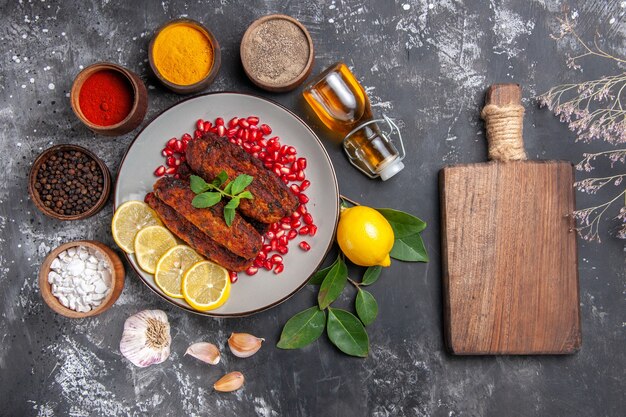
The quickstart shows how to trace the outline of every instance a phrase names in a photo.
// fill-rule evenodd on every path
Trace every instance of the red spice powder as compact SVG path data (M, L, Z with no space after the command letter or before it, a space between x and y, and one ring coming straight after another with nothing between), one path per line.
M96 125L103 126L108 126L116 124L125 119L130 112L133 104L134 98L132 85L124 75L112 70L102 70L93 74L86 80L81 88L79 96L79 102L80 108L84 116L91 122Z

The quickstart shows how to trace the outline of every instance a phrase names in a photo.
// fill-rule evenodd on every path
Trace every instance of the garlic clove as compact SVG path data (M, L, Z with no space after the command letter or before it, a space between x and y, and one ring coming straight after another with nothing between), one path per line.
M231 392L236 390L242 387L244 383L245 379L242 373L237 371L229 373L225 375L216 382L213 387L216 391L223 392Z
M167 316L162 310L144 310L128 318L125 323L122 338L120 342L120 350L123 355L136 366L141 367L145 367L165 361L169 357L171 340L170 331L170 327Z
M189 354L190 355L204 362L213 365L217 365L220 361L220 353L217 347L213 344L206 342L199 342L193 344L186 350L185 355Z
M228 341L229 346L232 353L236 356L242 358L246 358L251 356L255 354L261 347L262 343L265 339L256 337L256 336L246 333L232 333Z

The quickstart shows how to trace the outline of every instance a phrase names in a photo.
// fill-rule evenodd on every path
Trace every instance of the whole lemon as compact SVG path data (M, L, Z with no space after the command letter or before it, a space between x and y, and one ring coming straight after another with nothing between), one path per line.
M390 259L389 255L394 243L394 233L388 221L377 210L364 206L354 206L356 207L342 209L337 231L337 241L342 251L354 264L362 266L373 266L378 265L386 267L390 265Z

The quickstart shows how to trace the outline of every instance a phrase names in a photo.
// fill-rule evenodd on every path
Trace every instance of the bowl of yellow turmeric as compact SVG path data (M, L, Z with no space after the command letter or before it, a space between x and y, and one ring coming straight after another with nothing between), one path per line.
M158 28L149 45L149 62L154 73L161 83L174 92L181 94L195 93L206 89L216 77L221 64L221 55L219 43L212 33L204 25L194 20L181 18L172 20Z

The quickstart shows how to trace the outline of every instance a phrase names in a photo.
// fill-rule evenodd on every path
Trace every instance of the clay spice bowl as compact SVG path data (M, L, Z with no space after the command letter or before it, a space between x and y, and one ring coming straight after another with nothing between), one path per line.
M297 20L289 16L277 14L262 17L252 23L246 31L241 41L240 50L241 61L245 72L252 82L259 87L271 92L285 92L293 90L303 82L310 74L313 66L314 56L313 42L307 29Z
M190 94L206 90L216 77L221 65L221 52L219 43L211 31L201 23L187 18L181 18L169 21L158 28L149 45L148 54L151 69L162 84L172 91L179 94Z
M97 315L102 313L111 307L116 301L120 295L123 289L125 280L125 271L122 263L119 257L115 252L105 245L96 241L74 241L63 244L51 251L45 259L41 267L39 274L39 286L42 297L46 304L55 312L69 318L83 318ZM49 275L52 270L51 266L56 259L58 261L59 255L71 248L79 248L81 246L92 252L100 254L102 258L108 266L111 275L107 293L97 306L89 311L85 312L80 312L64 306L58 297L53 294L52 286L49 282Z
M78 220L87 218L98 212L106 203L111 190L111 176L106 164L90 151L80 146L68 144L63 144L51 147L41 153L32 164L29 175L28 190L31 199L37 208L47 216L60 220ZM58 169L62 174L56 174Z
M109 136L116 136L125 134L133 130L140 125L146 115L147 107L147 91L144 84L137 74L117 64L108 62L100 62L89 66L81 71L76 77L73 83L70 96L71 106L76 115L89 129L98 134Z

